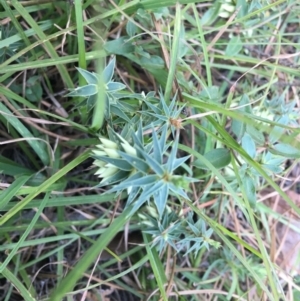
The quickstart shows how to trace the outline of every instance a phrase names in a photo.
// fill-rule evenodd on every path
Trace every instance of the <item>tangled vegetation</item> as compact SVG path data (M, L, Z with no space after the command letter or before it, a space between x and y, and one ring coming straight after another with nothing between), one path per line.
M104 1L0 0L0 188L0 211L0 299L5 301L120 300L300 300L299 278L299 161L300 155L299 124L299 28L300 3L293 1L238 0L210 1L178 0L114 0Z

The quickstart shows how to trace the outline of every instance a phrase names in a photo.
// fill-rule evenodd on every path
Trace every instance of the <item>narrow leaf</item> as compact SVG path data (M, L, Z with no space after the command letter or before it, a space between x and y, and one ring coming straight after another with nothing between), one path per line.
M162 218L164 210L165 210L166 205L169 193L169 190L167 182L154 196L154 201L158 211L159 217Z
M118 151L119 155L127 161L130 165L138 170L143 173L147 173L147 172L149 169L149 167L147 163L143 160L135 156L133 156L124 152L120 151Z
M256 204L256 199L257 201L256 195L256 191L255 184L253 178L246 174L242 179L242 183L244 187L247 198L251 207L251 208L255 208Z
M112 79L114 73L115 63L115 58L113 58L105 68L103 72L103 79L104 83L109 83Z
M76 68L84 78L88 84L93 84L98 85L99 80L98 79L98 78L95 73L91 72L88 71L81 68Z
M106 162L111 164L122 170L127 171L131 171L132 169L132 165L128 163L128 162L123 159L107 157L108 156L94 156L94 158L98 159L98 160Z

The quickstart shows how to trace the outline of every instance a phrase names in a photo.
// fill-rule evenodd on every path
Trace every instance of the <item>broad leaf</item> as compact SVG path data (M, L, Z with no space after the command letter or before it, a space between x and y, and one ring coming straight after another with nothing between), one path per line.
M208 152L204 156L214 167L218 169L222 168L226 166L230 163L231 159L230 152L228 149L223 148L219 148ZM193 165L198 168L208 170L207 166L199 159L197 159L194 163L193 161Z
M283 156L287 158L300 158L300 150L295 148L288 144L279 143L269 149L270 152L277 155Z
M98 86L93 84L89 84L91 85L82 86L84 87L79 87L74 90L66 95L66 96L73 97L86 97L94 95L98 93Z

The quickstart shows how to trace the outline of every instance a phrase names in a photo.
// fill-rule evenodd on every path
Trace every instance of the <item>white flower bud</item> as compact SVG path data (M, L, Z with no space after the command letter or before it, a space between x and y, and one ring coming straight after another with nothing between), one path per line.
M120 158L119 154L118 154L117 150L109 148L105 148L104 150L107 156L109 156L111 158Z
M137 152L135 148L130 145L130 144L126 142L127 143L121 143L122 146L126 153L133 156L137 156Z
M116 173L119 169L113 166L113 167L106 168L101 175L102 179L103 178L109 177Z
M117 144L114 142L105 138L100 138L101 143L102 143L105 148L118 149L118 144Z
M106 156L106 153L103 151L97 150L93 150L93 153L97 156Z

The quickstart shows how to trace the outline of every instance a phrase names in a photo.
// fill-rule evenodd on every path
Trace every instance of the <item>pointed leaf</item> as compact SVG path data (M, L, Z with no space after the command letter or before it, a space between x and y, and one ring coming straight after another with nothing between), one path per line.
M161 130L161 134L159 142L160 144L160 148L162 151L164 153L166 149L167 134L168 130L168 125L166 124L162 126Z
M107 91L110 92L118 91L122 90L126 88L126 85L123 84L118 82L109 82L107 85Z
M140 201L144 202L148 200L151 196L153 197L157 191L159 191L164 185L163 181L158 181L160 182L157 182L153 185L151 185L143 187L143 191L139 197L137 201L138 202Z
M120 183L113 186L112 188L105 192L106 193L110 193L120 191L126 189L130 187L130 185L126 184L128 182L137 179L141 178L143 175L142 173L138 172L128 177L128 171L127 173L127 179L125 179Z
M189 198L185 191L180 187L175 186L174 184L170 182L169 185L169 189L177 196L179 195L184 198L188 200L189 200Z
M172 144L172 149L169 157L168 160L167 164L166 164L168 172L171 173L174 171L174 167L178 150L178 136L177 136L174 141L173 146Z
M173 170L175 170L180 166L187 160L192 156L189 155L181 158L176 158L173 163Z
M110 185L123 180L128 177L128 172L126 171L121 170L119 171L110 177L105 179L105 180L100 182L100 184L95 187L101 187L105 186Z
M144 146L143 133L142 118L140 118L139 125L137 132L134 134L132 136L134 143L138 146L140 150L143 149Z
M162 218L163 213L166 207L168 196L169 190L167 182L162 188L158 190L159 191L155 194L154 195L154 201L158 211L159 217Z
M153 147L153 155L155 160L160 164L162 164L162 156L163 158L162 150L160 146L156 131L155 130L152 126L152 131Z
M166 116L170 116L170 112L172 103L171 102L170 108L170 110L166 103L165 98L164 100L164 96L161 92L160 94L160 105L161 105Z
M140 192L141 188L142 187L132 187L132 188L128 196L126 205L125 207L129 205L136 199Z
M131 171L133 169L132 165L128 163L128 162L123 159L107 157L108 156L94 156L94 158L99 159L97 160L103 161L107 163L109 163L115 166L119 169L127 171Z
M148 164L149 168L151 168L157 175L162 176L163 176L165 172L162 166L153 158L144 151L142 150L140 150L140 151L142 155L145 159L147 164ZM138 147L137 149L139 149Z
M91 84L98 85L99 81L99 80L95 73L91 72L88 71L81 68L76 68L85 79L88 84Z
M118 116L129 123L131 123L131 121L128 117L124 112L124 111L121 110L120 107L119 107L116 105L111 105L110 107L110 111L114 114Z
M115 63L115 57L114 57L105 68L103 72L103 82L106 84L108 84L112 79L114 73Z
M138 170L143 173L147 173L149 169L149 167L147 163L143 160L135 156L133 156L124 152L120 151L118 151L119 155L129 163L127 164L131 164L130 165Z
M137 187L148 185L151 185L158 181L158 180L157 176L153 175L147 175L149 176L144 176L140 177L140 175L138 178L134 179L131 178L125 181L119 185L117 186L120 188L126 188L130 186Z
M146 104L154 113L159 115L160 114L162 113L161 109L157 107L158 106L152 104L149 102L145 100L143 100Z

